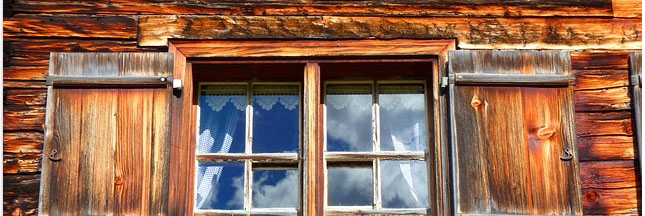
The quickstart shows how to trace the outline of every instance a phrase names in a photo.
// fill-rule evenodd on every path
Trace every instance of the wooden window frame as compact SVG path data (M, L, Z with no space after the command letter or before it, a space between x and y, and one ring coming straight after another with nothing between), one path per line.
M316 182L324 182L323 175L317 175L323 173L323 108L321 102L321 80L319 63L350 62L432 62L431 75L433 83L427 83L427 91L432 93L431 102L433 106L428 111L431 122L427 125L434 131L427 135L432 137L427 150L434 164L428 164L429 170L428 177L434 176L433 184L428 185L431 192L430 213L434 215L449 215L451 211L451 186L450 179L446 119L446 102L439 84L440 78L444 77L448 51L457 49L455 40L357 40L323 41L310 40L302 41L255 41L221 40L189 41L185 40L168 40L168 51L174 54L174 79L180 79L184 89L175 93L171 103L171 132L169 208L168 213L172 215L194 214L194 175L196 157L194 144L197 139L197 126L198 106L196 98L196 82L193 78L192 63L222 64L241 63L247 64L260 63L306 63L304 74L303 112L302 143L301 155L306 172L303 173L303 205L301 210L303 215L324 215L324 201L325 188ZM390 59L389 56L406 57L401 59ZM341 60L332 59L328 57L346 57Z

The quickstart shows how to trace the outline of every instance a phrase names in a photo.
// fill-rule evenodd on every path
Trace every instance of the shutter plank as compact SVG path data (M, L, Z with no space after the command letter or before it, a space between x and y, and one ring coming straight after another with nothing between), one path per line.
M40 212L44 214L60 215L70 214L93 215L119 214L138 215L163 214L167 213L168 189L167 177L169 160L169 105L172 89L166 86L155 88L127 85L111 85L98 88L91 86L78 87L68 86L60 88L55 86L48 87L48 106L46 122L42 188ZM104 77L108 80L123 77L151 77L172 75L172 56L167 53L53 53L50 62L50 77L63 76L82 79L84 77ZM61 157L60 161L50 161L47 157L55 147L58 151L55 157Z
M517 51L451 51L449 57L449 74L456 75L455 82L451 84L451 96L453 147L455 152L456 198L456 213L461 214L582 214L576 158L574 161L564 162L560 159L566 147L571 147L575 157L575 125L573 121L573 102L572 97L573 87L569 87L566 83L572 84L569 53L564 52ZM473 77L502 77L505 79L477 80L462 84L456 80L460 74L469 74ZM560 85L560 87L539 87L523 80L541 80L540 85ZM513 86L505 86L509 82L514 82Z

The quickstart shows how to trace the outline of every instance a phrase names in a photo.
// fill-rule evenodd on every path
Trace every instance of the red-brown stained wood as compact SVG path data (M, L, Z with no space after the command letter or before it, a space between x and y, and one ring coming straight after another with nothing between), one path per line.
M62 2L50 1L17 0L12 11L20 13L56 13L79 14L175 14L198 15L288 15L310 16L318 15L367 16L496 16L510 17L533 16L612 16L612 1L608 0L580 1L563 1L559 2L545 1L536 1L519 3L512 1L507 2L473 1L466 2L452 1L384 1L374 4L368 1L291 1L287 0L277 1L248 1L244 2L234 1L217 1L179 2L171 1L154 4L149 4L138 2L98 2L66 1Z
M612 6L613 16L616 17L638 17L638 18L642 17L642 0L612 0Z
M4 144L3 149L4 158L3 165L4 166L3 173L7 174L26 173L39 173L42 154L42 150L43 134L39 132L5 132L3 139Z
M3 130L8 131L26 130L39 131L43 131L45 116L45 106L34 106L12 107L6 106L8 107L4 107L3 114Z
M3 78L5 81L10 80L21 80L30 81L35 80L40 81L44 81L47 75L48 71L48 66L10 66L3 68Z
M571 52L572 70L598 70L607 69L614 70L623 69L628 70L628 58L629 52L625 51L614 51L606 52L600 51L598 52Z
M602 48L613 49L641 49L641 19L615 19L577 18L555 19L533 18L510 19L504 18L418 18L342 17L329 16L313 17L267 16L141 16L138 23L138 40L140 46L165 46L168 38L189 39L260 39L265 38L288 39L365 39L369 38L388 39L434 39L457 38L459 47L463 49L568 49Z
M320 146L322 146L321 134L321 107L322 107L320 95L321 84L320 69L319 65L315 63L310 63L305 66L304 71L304 84L305 88L304 97L305 106L303 116L305 120L303 135L303 140L305 144L304 152L305 160L305 167L303 187L306 192L303 197L305 201L304 206L307 215L317 215L324 214L323 201L322 193L324 190L320 182L322 179L320 175L322 172L322 154Z
M43 175L41 201L43 214L83 214L87 215L120 214L133 214L140 215L163 214L167 211L167 192L168 184L165 177L168 172L169 121L166 114L170 112L167 101L171 94L169 88L126 89L110 88L85 88L81 89L49 87L48 107L52 108L48 114L46 124L44 153L49 155L55 148L58 152L54 157L62 158L58 161L47 159L43 162ZM53 75L84 76L169 76L172 71L171 56L166 53L148 53L136 54L114 53L53 53L50 71Z
M46 90L42 89L31 90L19 89L5 89L4 94L4 105L7 106L45 106L46 102Z
M632 160L636 158L635 152L636 150L633 136L598 136L578 137L578 152L580 161L589 161L612 160Z
M578 137L604 136L605 135L626 135L631 136L633 135L631 114L628 110L623 112L606 112L604 113L600 112L596 113L592 112L591 113L581 112L576 113L576 124Z
M137 27L135 18L130 17L120 16L46 16L22 15L3 19L3 37L70 37L93 38L113 38L132 39L136 38Z
M3 87L6 88L12 88L31 89L45 89L46 87L46 83L42 81L20 81L4 80L3 83Z
M582 189L583 197L584 215L638 215L640 211L638 207L640 202L638 198L642 192L640 188L621 188L617 189Z
M617 70L607 69L602 70L573 70L573 73L576 77L575 90L595 90L611 88L629 86L629 75L628 70L623 69Z
M3 177L3 215L15 215L19 216L24 215L38 215L38 198L40 179L41 175L37 174L21 175L5 175Z
M582 189L594 188L598 189L603 188L607 189L612 188L629 188L636 187L638 184L637 178L638 168L634 160L620 160L622 161L582 162L580 164L580 174L582 181Z
M574 95L575 101L576 111L580 112L599 111L627 111L631 110L631 100L628 87L617 87L613 88L609 88L594 90L585 90L575 91Z

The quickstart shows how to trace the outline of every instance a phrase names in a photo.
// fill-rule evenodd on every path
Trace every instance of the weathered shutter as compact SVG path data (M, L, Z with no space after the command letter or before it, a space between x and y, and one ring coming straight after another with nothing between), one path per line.
M172 89L169 83L173 68L173 59L171 53L52 53L50 59L50 73L47 81L48 89L45 138L39 212L44 215L94 215L121 214L140 215L163 214L167 212L168 188L170 105Z
M582 214L579 180L579 173L577 163L573 98L573 80L570 67L570 56L568 52L526 51L468 51L461 50L449 52L449 94L451 138L452 149L455 214Z
M642 141L643 137L642 136L642 94L641 90L642 86L642 52L635 52L630 54L630 83L632 87L632 101L633 103L636 133L636 138L640 155L642 155L643 150ZM645 167L642 158L640 161L640 167Z

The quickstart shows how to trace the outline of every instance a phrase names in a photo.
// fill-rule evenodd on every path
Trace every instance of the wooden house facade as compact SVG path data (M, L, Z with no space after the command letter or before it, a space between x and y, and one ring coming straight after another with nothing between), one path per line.
M299 203L295 213L305 215L342 214L504 214L635 215L643 213L639 152L642 27L642 0L514 0L510 1L398 0L370 1L319 0L221 1L199 0L98 0L92 1L4 0L3 132L4 215L69 214L91 215L95 214L172 215L228 213L195 209L195 160L240 160L250 165L268 161L293 162L300 172ZM202 154L196 149L200 82L243 80L295 81L300 87L300 154L232 155ZM329 80L355 81L346 77L368 77L375 80L420 78L426 87L427 149L423 152L328 153L323 147L327 141L323 95ZM428 206L415 209L386 209L383 200L380 160L424 160L428 168ZM374 201L368 209L329 208L325 175L328 161L349 161L359 165L374 160ZM236 214L255 214L248 199ZM220 69L228 74L209 73Z

